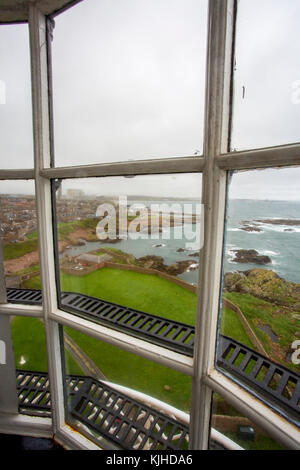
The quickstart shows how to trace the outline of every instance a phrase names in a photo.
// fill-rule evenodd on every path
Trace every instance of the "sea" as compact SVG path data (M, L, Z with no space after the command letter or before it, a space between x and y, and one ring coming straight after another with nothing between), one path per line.
M285 219L300 221L300 201L245 200L230 199L226 210L223 260L223 273L243 271L258 267L275 271L279 276L291 282L300 283L300 225L280 225L261 222L265 220ZM179 226L168 229L164 228L162 233L156 233L154 238L149 235L144 238L121 240L114 244L103 242L86 242L81 246L67 248L63 255L75 256L81 253L104 247L113 247L134 255L137 258L148 255L156 255L164 258L164 263L168 265L185 260L193 260L193 263L187 271L177 276L190 284L197 285L198 278L199 259L197 255L201 241L201 217L196 224L189 224L187 232ZM259 255L266 255L270 258L271 262L265 265L250 263L238 263L234 261L235 251L242 249L255 249ZM192 212L196 211L197 201L180 201L180 205L188 204L193 207ZM259 231L246 231L242 229L247 225L259 227ZM146 200L142 203L147 207L157 203L157 201ZM174 200L166 201L164 203L174 204ZM139 198L138 205L143 202ZM194 239L190 238L194 233Z

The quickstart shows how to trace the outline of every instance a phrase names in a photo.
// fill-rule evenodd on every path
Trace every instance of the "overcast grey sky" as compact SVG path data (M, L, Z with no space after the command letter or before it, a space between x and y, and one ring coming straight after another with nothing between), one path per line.
M56 18L53 46L53 66L55 143L56 165L67 165L189 155L202 152L205 66L205 48L207 9L205 0L85 0ZM240 0L237 28L237 37L232 148L241 149L276 145L300 141L300 105L292 102L293 86L300 77L300 0ZM5 105L0 91L0 143L2 168L29 168L33 164L29 49L27 25L0 26L0 84L6 84ZM271 199L299 199L300 169L288 169L244 172L234 177L230 192L231 197ZM163 177L138 177L130 179L99 179L94 190L109 194L127 186L129 194L198 197L200 179L198 175L167 175ZM67 181L64 188L82 186L87 193L92 191L91 180L85 184L81 181ZM27 192L30 185L19 182L14 185L15 192ZM0 183L0 192L6 192L11 183Z

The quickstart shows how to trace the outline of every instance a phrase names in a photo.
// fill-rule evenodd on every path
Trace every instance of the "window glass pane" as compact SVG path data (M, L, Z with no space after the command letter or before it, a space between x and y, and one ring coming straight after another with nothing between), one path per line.
M210 444L210 449L215 450L223 449L223 446L228 449L232 448L235 444L246 450L286 450L279 444L262 429L246 417L240 413L233 407L226 402L222 397L214 393L213 397L212 418L212 424ZM226 442L226 438L230 439L232 443Z
M111 447L137 450L188 449L188 429L191 385L191 378L183 374L115 347L92 338L69 328L64 328L65 350L69 352L74 361L71 365L66 357L66 374L68 405L68 422L105 448Z
M47 417L51 415L51 405L49 384L46 346L43 319L17 316L11 318L11 332L13 349L15 361L17 388L19 407L20 413Z
M30 67L28 26L25 23L16 25L0 25L0 62L1 66L0 73L0 131L1 153L1 168L26 168L33 167L33 148L31 94Z
M130 334L140 334L150 340L156 340L186 353L192 354L196 301L196 287L198 275L199 251L201 244L201 175L197 174L141 176L133 178L118 177L63 180L57 192L57 232L59 253L61 308L124 330ZM92 301L100 298L102 302Z
M42 319L37 318L33 318L17 316L11 318L11 330L16 369L20 370L35 371L47 372L48 369L44 328Z
M298 21L300 13L300 3L296 0L285 2L281 0L240 0L238 4L234 85L233 131L231 146L231 150L239 150L264 147L292 143L300 141L300 130L298 125L300 117L300 80L299 67L300 41Z
M54 31L53 52L54 123L55 133L55 158L57 166L178 156L197 155L202 154L205 68L205 51L207 12L207 0L151 0L119 0L112 2L105 0L86 0L56 18L56 26Z
M0 182L0 224L1 238L4 262L5 281L7 288L34 288L32 289L40 288L40 284L36 284L34 280L39 274L40 269L39 262L37 230L37 224L34 181L30 181L17 180L6 180ZM13 300L12 296L8 295L8 301Z
M224 263L223 294L217 362L220 367L234 378L243 382L260 394L263 400L279 409L299 425L300 397L300 277L299 240L300 218L299 168L246 171L233 173L229 189L229 195L227 211L227 222L224 253Z

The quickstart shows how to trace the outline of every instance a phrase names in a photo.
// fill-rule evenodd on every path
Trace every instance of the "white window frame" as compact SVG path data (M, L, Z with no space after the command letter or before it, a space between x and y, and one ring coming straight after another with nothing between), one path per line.
M236 0L209 0L208 23L208 36L204 144L203 156L91 165L59 168L51 168L49 102L47 50L46 17L35 4L30 3L28 20L30 36L34 146L34 170L0 170L0 179L34 179L35 183L43 307L6 304L3 269L0 273L0 315L17 315L43 318L45 328L52 408L52 418L35 418L7 413L0 413L0 432L48 437L52 436L69 449L99 449L96 445L66 424L65 415L59 325L65 325L123 349L192 377L192 386L190 420L190 449L208 449L212 393L217 392L230 404L266 431L272 437L287 448L300 449L300 430L288 421L277 414L246 390L219 372L214 366L219 304L226 190L226 174L228 170L235 170L300 165L300 143L238 152L229 152L232 67L236 4ZM57 303L53 238L51 192L51 179L105 176L119 176L147 174L188 173L202 171L202 202L204 206L204 246L201 252L199 275L194 358L188 357L75 316L59 309Z

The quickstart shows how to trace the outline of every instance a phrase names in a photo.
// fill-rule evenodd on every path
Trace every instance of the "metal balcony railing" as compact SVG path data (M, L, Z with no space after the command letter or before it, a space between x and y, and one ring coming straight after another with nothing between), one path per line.
M67 375L66 380L66 388L68 399L68 416L76 428L75 420L80 423L79 430L83 430L82 426L90 432L89 437L97 441L97 437L105 437L114 442L119 448L127 450L187 450L189 441L188 415L146 395L131 390L129 395L119 390L125 387L113 386L105 382L84 376ZM16 372L19 407L20 412L34 416L51 416L51 402L48 375L43 372L36 372L24 370L17 370ZM243 449L230 439L212 428L210 442L210 448L216 450L223 450L228 449L239 450ZM134 398L135 393L144 400ZM150 406L155 401L156 407Z
M217 365L237 378L251 386L251 388L263 394L269 401L279 405L292 414L299 420L300 412L300 375L279 364L272 361L261 354L226 336L221 336L219 342L218 350Z
M124 449L133 450L176 450L188 448L188 427L182 423L140 401L128 396L104 382L88 377L71 375L66 377L66 386L69 399L69 413L72 418L77 420L94 433L106 437ZM51 404L48 378L47 373L17 370L17 387L20 411L33 415L41 415L48 416L51 412Z
M217 356L217 366L228 372L234 377L250 386L254 390L258 392L269 402L279 406L293 415L299 423L300 403L300 375L279 364L274 362L255 351L230 338L220 335ZM142 337L157 344L161 344L167 348L192 356L195 331L193 327L135 310L117 305L81 294L64 292L61 297L62 306L67 310L84 316L90 319L96 319L101 323L125 331L135 336ZM41 292L37 290L19 289L7 289L7 295L8 301L13 303L42 304Z

